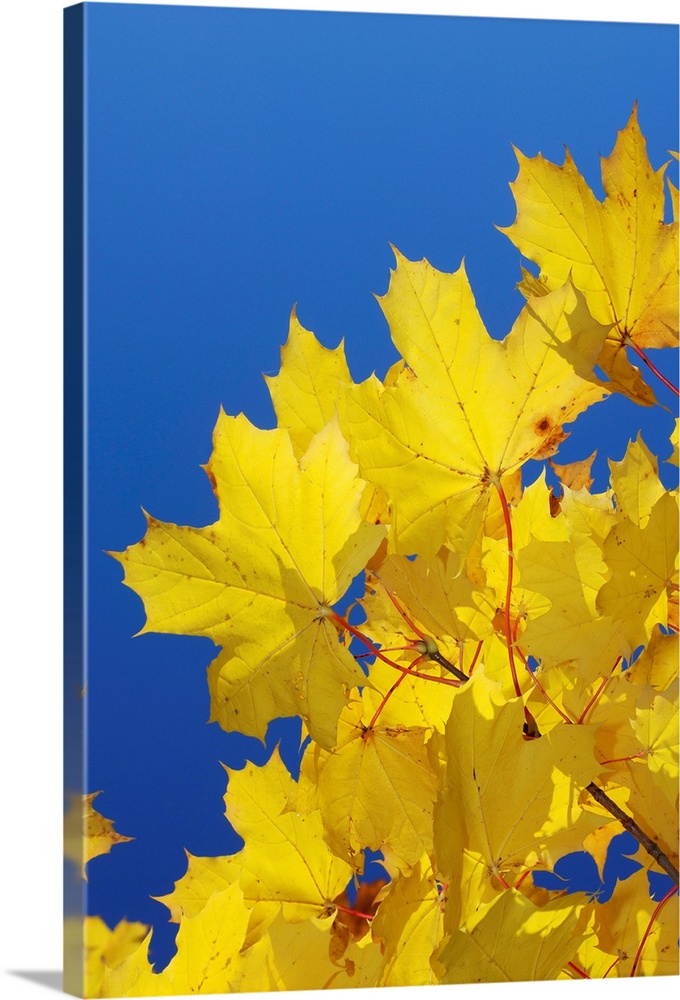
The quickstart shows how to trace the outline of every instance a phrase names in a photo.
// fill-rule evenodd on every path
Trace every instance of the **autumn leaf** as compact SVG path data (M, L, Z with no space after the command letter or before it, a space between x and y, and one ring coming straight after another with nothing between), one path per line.
M396 252L397 263L388 292L380 301L390 326L393 340L415 377L401 380L386 388L374 377L347 390L342 422L364 478L385 490L392 505L391 551L431 557L445 542L464 559L477 533L493 486L529 459L552 456L565 436L563 426L607 393L581 375L597 357L605 331L598 332L581 296L568 283L550 295L529 301L503 343L490 338L482 325L463 266L455 275L438 272L426 260L411 262Z
M111 930L100 917L87 917L82 921L77 921L78 933L78 952L70 957L70 961L81 969L83 978L82 987L83 996L96 998L99 994L105 969L114 969L123 962L140 947L149 934L149 927L141 923L122 920ZM71 947L69 928L65 928L65 945Z
M363 489L335 419L315 436L298 464L286 430L263 431L254 427L242 416L231 418L222 413L215 428L213 453L207 469L220 505L220 520L205 528L182 527L148 518L147 534L140 542L115 556L125 568L125 582L143 598L148 619L142 630L207 636L224 648L208 670L212 719L229 731L237 730L264 740L268 723L276 717L302 715L317 742L333 746L338 716L345 701L344 690L357 684L363 675L339 640L328 613L378 546L386 529L363 523L358 509Z
M652 923L652 917L658 905L650 897L647 871L643 868L618 885L616 894L606 903L594 907L596 920L595 929L600 947L604 950L614 953L618 959L613 965L610 976L629 978L633 973L633 963L639 952L639 960L636 972L637 976L678 975L678 908L677 897L670 899ZM643 944L644 935L649 927L650 931Z
M109 853L113 846L120 843L129 842L135 838L119 834L114 827L114 822L100 814L93 805L93 800L103 792L99 791L81 796L74 794L69 797L69 807L64 817L64 855L77 865L86 882L88 879L85 867L88 862L98 856Z
M582 291L595 321L611 328L597 362L610 379L611 387L646 405L654 404L655 396L626 356L625 346L631 342L640 348L677 346L678 339L678 223L664 224L664 167L654 172L647 156L645 140L639 128L636 106L625 129L620 132L612 155L602 159L602 179L606 197L601 204L581 176L568 150L562 167L548 162L541 154L531 159L516 150L519 166L518 178L510 185L517 205L517 219L510 227L500 228L526 257L538 263L546 290L555 290L570 276L576 287Z
M250 915L238 886L234 884L210 897L201 911L192 917L183 916L177 936L177 953L163 971L155 974L148 958L148 938L135 952L114 968L104 972L100 997L151 996L228 993L266 988L265 972L266 950L263 944L245 952L241 951Z
M426 730L415 727L382 725L379 719L375 724L369 725L380 701L379 696L365 688L360 699L353 700L340 716L338 745L321 766L318 781L319 800L324 804L323 818L329 841L337 853L354 864L364 848L388 851L393 862L408 870L432 845L432 810L436 793L436 780L429 762L425 744ZM376 793L380 799L380 809L375 808Z
M430 957L441 940L443 932L443 913L445 906L445 889L436 880L427 857L423 857L408 876L396 879L391 885L390 891L381 904L372 926L373 937L381 941L385 956L385 964L380 986L416 986L437 984L438 980L430 963Z
M664 487L659 478L658 469L658 462L644 443L639 433L635 442L629 442L624 458L621 462L609 461L611 475L610 479L612 488L615 494L617 506L629 520L643 528L647 524L653 507L665 492Z
M646 644L653 628L657 623L666 624L668 620L668 589L675 579L678 554L678 499L665 492L655 503L643 528L626 517L613 528L604 543L603 556L612 576L598 593L597 606L601 614L610 616L617 624L617 628L628 644L628 653Z
M267 990L335 989L377 986L384 960L379 946L368 936L357 942L350 942L340 958L334 961L331 952L332 938L329 930L320 928L312 922L291 925L280 918L270 927L266 941L268 946L267 965Z
M260 903L274 918L280 909L286 921L297 922L314 919L323 923L335 912L333 901L346 886L352 875L352 869L348 863L333 854L325 839L322 818L318 809L307 813L287 811L288 801L282 790L286 783L286 770L276 751L269 762L261 769L248 762L243 770L227 769L229 780L225 801L227 818L246 843L239 855L240 886L249 904ZM295 784L288 774L287 783Z
M587 726L560 726L538 740L523 740L524 709L522 699L505 700L500 694L500 686L489 680L481 667L455 697L446 731L445 744L447 762L446 779L435 809L434 845L441 872L454 896L462 876L463 851L474 852L487 879L495 878L500 887L504 880L514 883L516 873L539 865L550 868L560 855L580 848L585 836L599 824L578 805L580 791L597 775L599 768L594 756L594 732ZM455 850L449 845L455 828L459 844Z
M182 916L194 916L204 908L211 896L226 889L237 881L240 872L237 856L205 857L196 857L185 851L187 858L187 870L184 876L176 882L172 892L163 896L152 897L169 909L171 922L179 923Z
M306 451L313 437L325 427L332 417L345 385L352 382L347 365L342 343L334 350L327 349L317 341L314 335L300 324L293 309L287 342L281 349L281 368L278 376L265 376L277 417L277 426L289 429L296 457L300 458Z
M594 480L591 474L592 466L597 454L597 449L588 458L575 462L564 464L555 463L550 459L550 464L558 477L562 485L576 491L582 488L589 490Z
M678 677L678 633L663 633L658 626L653 631L648 645L626 673L626 677L629 682L640 684L648 684L657 691L665 691Z
M443 967L441 983L519 982L555 979L562 967L572 958L585 936L578 926L583 904L559 899L539 908L519 892L508 890L484 907L445 943L436 963Z

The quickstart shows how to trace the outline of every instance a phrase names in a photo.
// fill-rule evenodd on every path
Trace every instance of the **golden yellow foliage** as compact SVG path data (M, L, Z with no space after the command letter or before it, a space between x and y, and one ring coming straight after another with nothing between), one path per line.
M178 926L177 954L161 972L152 969L144 926L89 924L88 984L92 995L115 996L515 981L677 974L677 897L670 888L663 903L650 899L647 871L677 881L678 807L677 615L678 499L670 474L637 433L621 460L609 461L610 481L602 492L592 492L595 452L581 462L550 462L580 414L614 390L649 406L656 398L626 354L677 343L677 223L665 225L663 169L652 171L635 111L602 168L606 199L598 202L568 153L563 167L518 154L517 221L504 232L542 271L521 281L527 301L503 342L487 334L463 266L452 275L398 253L387 293L379 299L400 357L384 377L353 385L341 346L330 352L292 316L279 374L267 379L279 426L261 431L242 416L219 415L207 472L219 503L219 518L204 528L178 526L149 518L145 538L116 556L147 612L143 630L206 636L222 648L207 671L213 722L264 741L270 722L283 716L302 719L300 774L294 779L276 750L263 766L227 767L226 817L245 845L227 858L187 856L187 870L161 900ZM612 839L624 829L636 837L647 866L620 884L609 902L543 889L531 879L570 852L588 850L602 875ZM88 799L89 858L121 839ZM366 881L369 851L381 851L386 878ZM677 466L677 421L670 437Z
M596 363L608 374L612 388L643 404L654 404L654 394L628 359L624 348L631 343L641 348L677 346L678 338L678 224L664 224L664 166L655 172L650 165L635 108L625 129L620 131L613 153L602 161L602 180L606 197L601 204L578 171L569 151L561 168L539 155L529 159L516 150L520 172L511 186L517 205L517 218L511 227L501 229L526 257L536 262L541 269L541 280L548 291L559 287L569 276L584 293L594 320L610 329Z
M87 881L87 875L85 867L89 861L98 856L109 853L114 845L130 841L134 838L120 834L114 829L114 822L100 814L93 805L94 799L103 792L99 791L81 796L73 794L69 798L69 806L64 817L64 856L76 864L83 878Z

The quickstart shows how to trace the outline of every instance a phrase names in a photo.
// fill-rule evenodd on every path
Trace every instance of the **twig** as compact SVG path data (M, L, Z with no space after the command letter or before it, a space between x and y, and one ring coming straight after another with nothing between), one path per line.
M635 838L665 873L669 875L677 887L679 882L679 873L665 853L660 849L658 845L645 834L633 819L624 812L605 792L592 782L587 785L586 789L596 801L624 826Z

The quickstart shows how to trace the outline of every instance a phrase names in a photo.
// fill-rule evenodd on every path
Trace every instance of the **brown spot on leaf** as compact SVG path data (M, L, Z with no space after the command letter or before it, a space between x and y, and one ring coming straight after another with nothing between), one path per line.
M212 471L211 466L208 464L203 467L209 479L214 493L217 494L217 482L214 474Z
M551 517L555 518L560 514L561 510L561 497L556 496L556 495L551 488L549 497L550 509L550 513Z

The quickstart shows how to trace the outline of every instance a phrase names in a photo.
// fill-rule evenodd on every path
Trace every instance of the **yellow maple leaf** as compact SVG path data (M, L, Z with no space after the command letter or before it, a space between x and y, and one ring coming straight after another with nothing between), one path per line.
M630 521L644 528L647 523L653 507L665 491L658 474L658 462L646 446L640 432L635 442L629 442L624 459L620 462L609 460L611 486L615 494L617 506Z
M137 950L149 934L149 927L141 923L122 920L112 929L99 917L72 918L64 922L64 947L68 957L65 961L65 987L85 997L97 997L99 993L106 968L115 968Z
M332 417L345 385L352 382L347 365L342 342L335 350L329 350L319 343L312 332L307 330L299 323L294 309L291 316L287 342L281 349L281 368L278 376L265 376L277 417L278 426L288 428L296 455L299 459L305 452L315 434L322 430Z
M656 777L656 784L662 789L670 801L678 792L678 761L679 743L678 720L678 694L676 681L667 692L658 692L646 686L636 700L636 717L632 727L652 776ZM634 760L632 767L637 766Z
M261 769L248 762L242 770L226 768L229 778L225 801L227 818L245 841L245 846L238 855L240 874L239 884L249 904L258 903L273 919L280 909L286 921L297 922L313 919L322 924L335 913L334 900L349 882L353 872L349 864L333 854L325 839L322 817L318 809L309 812L289 811L289 797L285 792L286 783L295 784L276 752Z
M312 922L291 925L279 917L269 929L265 941L268 947L266 973L268 990L339 989L370 987L378 985L384 960L380 947L367 936L358 942L350 942L337 959L332 953L332 939L329 927L325 929Z
M519 892L508 890L482 908L446 942L437 958L436 965L442 966L441 983L463 983L541 981L556 978L560 970L574 955L585 937L580 918L584 903L559 899L539 908Z
M365 595L361 603L368 618L361 631L383 649L389 659L403 670L416 664L414 674L401 675L382 659L376 658L369 668L369 684L388 699L381 714L381 723L385 725L444 729L454 691L451 666L465 673L478 655L479 637L492 634L493 626L484 608L480 609L475 602L475 587L465 575L456 575L457 557L451 550L443 549L431 560L393 555L385 557L375 571L367 574ZM433 677L431 681L424 679L423 674ZM398 687L388 695L397 680Z
M603 557L612 577L602 586L597 598L597 607L601 614L609 616L616 622L618 631L628 644L626 654L647 643L654 625L668 623L668 590L674 585L678 555L678 498L664 492L655 503L643 528L625 517L611 531L604 542Z
M372 933L375 939L380 940L384 949L385 965L380 982L380 986L415 986L436 984L438 980L430 962L430 957L442 938L445 895L442 885L436 882L428 857L423 857L408 876L398 878L391 883L389 892L381 903L372 925Z
M505 700L500 694L500 686L487 678L484 668L480 668L455 697L445 735L447 763L446 779L435 808L434 844L437 867L454 894L463 876L463 851L473 852L480 857L480 870L500 886L505 880L512 884L517 873L538 864L549 869L562 854L581 848L584 837L601 822L584 813L578 802L580 792L601 770L594 756L595 731L585 726L560 725L541 738L527 741L523 737L524 709L522 699ZM460 844L451 848L454 829Z
M651 918L658 905L651 899L646 869L642 868L617 886L613 896L605 903L594 906L596 920L595 930L600 948L615 955L618 959L611 967L610 977L629 978L633 973L633 964L639 953L635 974L639 976L678 975L678 897L669 899L652 923ZM649 933L643 943L644 936L649 927Z
M165 969L156 974L148 958L149 938L132 954L114 968L105 970L99 995L103 997L155 996L226 993L266 989L265 969L266 946L258 942L252 949L242 950L249 919L249 912L238 885L234 884L222 891L214 893L196 916L182 916L177 937L177 952Z
M338 745L322 765L318 780L319 801L323 804L323 818L331 847L353 864L360 863L363 848L388 851L394 863L407 870L432 846L432 810L436 793L436 777L429 762L425 745L426 729L383 725L380 718L373 727L367 728L381 700L376 693L364 688L361 697L351 702L340 716ZM376 795L380 800L376 809Z
M649 161L635 106L625 130L620 131L612 155L602 159L602 179L606 197L604 203L599 202L578 171L568 151L561 167L546 160L541 154L531 159L516 150L519 166L518 178L510 185L517 205L517 219L510 227L500 228L523 254L541 267L541 280L548 290L556 289L571 275L576 287L583 291L594 320L611 328L597 362L611 380L611 387L648 406L655 401L654 394L626 357L625 346L632 342L641 348L675 346L678 340L678 223L664 224L664 167L654 172Z
M506 475L516 471L528 458L549 457L566 435L562 428L590 405L607 395L586 371L599 353L604 333L593 321L581 295L568 283L551 294L528 302L504 342L493 340L483 328L463 266L454 274L439 272L425 260L413 263L397 253L397 266L381 304L390 325L393 340L413 375L385 388L375 377L347 389L341 409L343 427L357 456L362 476L385 490L392 505L391 550L407 554L416 552L430 558L445 542L464 559L482 522L491 489Z
M679 638L677 633L664 634L658 626L653 631L647 647L629 669L626 674L628 681L642 684L646 683L656 690L664 692L678 677L678 648Z
M575 492L565 485L560 514L545 528L533 514L527 520L515 515L514 522L519 529L524 522L524 543L515 546L518 587L514 588L514 597L522 599L527 623L519 640L525 651L540 661L544 669L571 662L578 663L578 688L581 693L610 669L625 647L612 624L597 608L597 597L609 573L603 554L603 539L615 523L611 501L607 496L603 507L583 488ZM559 699L563 682L548 670L539 677L550 694ZM517 509L518 516L522 510L523 501ZM531 597L539 594L543 601Z
M87 881L86 864L95 857L108 853L117 844L130 841L134 838L120 834L114 829L114 822L100 814L93 805L94 798L102 794L101 790L93 793L82 795L73 794L69 796L69 806L64 817L64 856L75 862L81 872L83 878Z
M522 624L544 614L550 608L550 602L539 589L527 589L523 585L525 554L532 542L541 552L550 550L546 543L567 542L568 532L565 518L551 515L550 491L545 482L545 476L543 472L536 481L525 489L519 502L512 513L513 559L514 563L513 586L511 597L511 616L513 621L519 620ZM487 619L493 620L496 610L504 607L506 598L508 565L508 546L507 537L504 531L499 538L485 537L482 541L482 563L487 587L479 589L475 595L477 604L486 611Z
M212 895L225 889L238 880L239 868L237 856L205 857L194 856L185 850L187 858L187 870L184 876L175 883L175 887L171 893L153 898L162 903L170 910L170 922L179 923L182 916L194 916L202 910Z
M330 606L338 600L380 543L386 529L364 523L358 510L363 489L335 419L316 435L298 464L286 430L263 431L254 427L241 415L234 418L221 414L215 430L213 452L207 470L220 504L220 520L205 528L182 527L148 518L147 533L140 542L115 556L125 567L125 582L143 598L148 619L143 630L207 636L224 648L210 666L211 719L227 729L264 739L268 723L276 717L302 715L315 739L328 747L334 744L338 714L345 702L344 690L356 685L364 676L345 647L339 644L337 630L328 617Z

